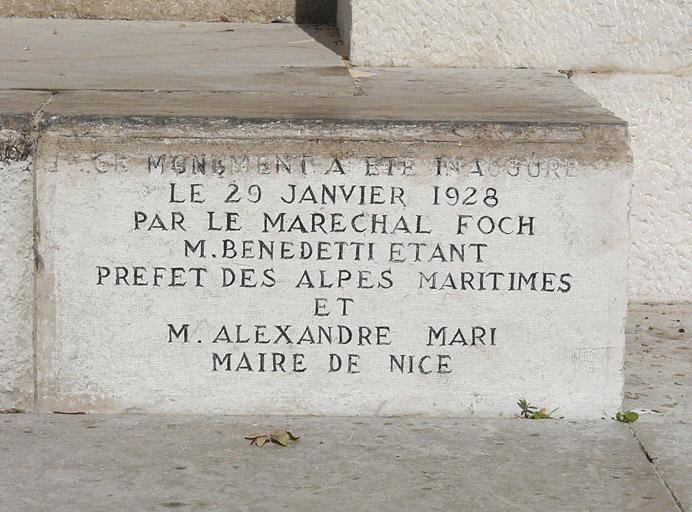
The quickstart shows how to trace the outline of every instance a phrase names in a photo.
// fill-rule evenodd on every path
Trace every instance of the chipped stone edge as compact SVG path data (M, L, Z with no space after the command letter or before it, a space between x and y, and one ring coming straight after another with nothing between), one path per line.
M48 112L41 124L42 133L80 140L86 138L115 140L121 138L123 130L131 140L172 138L189 139L191 131L207 132L207 141L220 141L227 139L260 141L281 139L292 140L318 139L333 142L396 143L426 144L430 143L489 144L506 147L521 144L533 144L537 149L550 147L558 153L571 147L578 149L571 157L586 163L600 161L633 163L627 122L615 117L610 122L554 122L532 121L521 122L489 120L446 122L375 119L361 120L348 119L264 118L217 116L178 116L165 114L140 116L114 115L53 114Z

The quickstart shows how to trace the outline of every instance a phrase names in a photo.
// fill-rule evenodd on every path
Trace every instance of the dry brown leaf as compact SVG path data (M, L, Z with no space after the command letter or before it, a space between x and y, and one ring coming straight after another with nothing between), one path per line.
M268 436L262 434L258 435L252 436L248 436L245 438L251 440L250 446L255 445L261 447L265 445L270 440L269 436Z
M282 446L287 446L290 440L290 436L288 435L287 431L283 430L274 430L271 434L271 441L281 445Z
M296 442L301 438L295 435L289 431L280 429L276 429L267 434L264 433L245 436L245 438L251 441L250 446L255 445L261 447L270 442L286 447L291 441Z

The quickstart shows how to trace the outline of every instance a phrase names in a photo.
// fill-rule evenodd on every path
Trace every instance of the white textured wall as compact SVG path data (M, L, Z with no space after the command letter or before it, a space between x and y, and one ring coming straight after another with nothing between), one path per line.
M692 300L692 159L690 123L692 116L690 74L692 67L692 2L685 0L599 0L575 2L554 0L382 0L375 2L364 0L340 0L340 11L349 15L339 17L340 28L354 65L470 67L480 68L523 67L573 71L575 82L613 112L629 122L635 166L631 221L633 244L631 256L630 287L632 300L661 301Z
M692 127L692 77L678 77L669 75L611 74L578 74L573 75L576 84L599 100L604 106L629 122L635 168L631 215L631 230L633 241L630 256L630 295L633 300L654 300L671 301L692 298Z
M692 2L677 0L581 0L412 0L350 0L351 12L350 56L354 65L493 67L540 67L562 69L628 70L650 72L680 71L689 67L690 26L692 22Z

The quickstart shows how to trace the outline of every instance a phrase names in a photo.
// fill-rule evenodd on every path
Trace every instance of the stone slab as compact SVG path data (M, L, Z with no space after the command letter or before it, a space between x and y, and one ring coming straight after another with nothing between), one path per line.
M603 139L544 144L511 138L512 125L484 130L470 124L462 140L466 157L454 172L460 142L413 142L406 139L407 126L392 128L372 123L366 137L352 138L359 123L308 127L300 123L219 121L220 126L161 120L153 130L132 120L100 119L98 131L82 123L82 132L52 116L42 138L37 182L43 270L40 276L38 351L40 409L49 410L257 413L396 415L513 414L517 398L528 397L576 417L602 417L619 408L621 394L629 165L621 126L601 127L614 138L609 152ZM300 243L363 241L374 244L372 261L363 261L350 250L341 260L296 259L239 257L221 247L225 240ZM283 214L309 222L313 214L344 215L345 221L379 213L421 224L417 234L387 229L377 235L308 228L268 226ZM120 266L180 266L203 266L204 281L175 290L151 284L134 287L113 280ZM181 191L197 181L207 203L184 205L190 231L142 232L133 226L135 211L170 215L179 208L167 203L172 182ZM309 187L378 186L406 197L386 205L352 202L288 204L293 186L302 194ZM454 243L488 243L488 256L466 256L465 260L411 263L414 255L390 256L391 247L411 241L444 247ZM306 330L337 329L342 324L353 330L382 328L382 345L340 345L296 343ZM507 272L494 290L462 290L459 271ZM212 233L204 219L211 210L237 212L243 220L242 233ZM481 234L504 215L517 234L519 216L534 217L542 229L532 235ZM304 362L306 371L259 371L264 348ZM263 338L255 326L265 325L272 345L235 343L248 335ZM434 186L442 186L456 206L432 206ZM183 252L185 241L209 238L208 253ZM351 374L334 370L332 355L357 361ZM512 294L519 271L542 282ZM458 345L441 347L437 332L447 324ZM471 332L498 332L496 347L490 339L471 343ZM473 215L457 239L454 234L460 211ZM331 304L332 318L320 318L317 298ZM339 288L333 284L339 269L354 277ZM291 345L273 326L292 324ZM342 297L350 300L346 317L332 308ZM391 358L415 365L398 375ZM243 267L257 273L241 289ZM248 169L238 168L239 156L248 156ZM249 367L241 361L245 354L254 360ZM478 193L461 210L459 202ZM180 329L189 324L188 343ZM483 229L473 226L483 216Z
M51 96L50 93L39 91L16 91L0 90L0 111L5 127L9 122L10 117L22 120L22 124L26 124L29 118L45 104Z
M692 224L692 128L688 120L692 117L692 77L649 74L597 74L575 73L571 78L577 85L617 115L628 121L632 142L634 168L631 224L633 245L630 260L630 291L633 301L692 301L692 288L689 277L692 273L692 244L688 235Z
M0 417L0 457L13 463L0 464L0 496L6 507L16 512L65 512L79 509L95 511L176 509L204 511L247 510L359 511L480 510L504 511L543 510L615 512L653 510L664 512L677 512L667 491L626 426L610 421L583 422L552 421L306 418L255 418L219 417L13 415ZM298 444L285 448L276 446L250 447L244 436L276 427L288 428L303 436Z
M341 57L333 29L282 25L186 23L184 28L175 23L0 19L6 49L3 61L8 67L0 78L0 89L44 89L59 92L50 106L52 112L78 114L157 114L240 117L334 118L433 121L492 121L570 123L617 123L621 122L558 74L523 70L455 70L433 69L422 71L375 68L350 71ZM211 94L220 92L245 94Z
M358 66L467 67L491 68L498 67L520 67L593 71L654 72L682 74L690 70L689 27L692 23L692 8L689 2L666 0L653 3L643 0L620 2L616 0L595 1L591 0L567 5L549 0L505 0L501 6L490 0L458 0L426 3L424 9L416 0L391 0L372 2L365 0L341 0L337 18L344 38L348 44L351 63Z
M31 155L34 136L32 135L33 115L51 96L47 93L20 92L6 93L0 91L0 175L4 184L0 188L0 275L0 374L0 410L16 408L25 409L33 407L34 382L33 361L33 319L34 315L33 292L33 183L31 177L32 160Z
M309 94L296 94L292 84L281 80L272 84L272 93L268 94L261 83L237 94L220 91L161 92L157 91L90 91L80 90L60 91L46 108L47 121L52 122L51 116L83 122L102 117L156 117L238 119L290 120L295 123L306 120L340 122L339 133L325 128L325 136L341 136L350 126L376 133L393 126L399 132L390 136L400 140L406 132L400 129L402 124L412 133L437 125L434 138L452 141L465 137L470 126L474 130L477 123L499 123L490 130L486 130L484 137L490 137L493 131L512 133L511 137L528 136L535 142L549 137L552 142L559 140L566 142L593 140L609 143L622 138L625 124L576 87L564 75L528 70L454 70L433 69L424 71L366 68L341 89L323 88L316 82ZM172 77L168 89L181 90L176 77ZM44 85L50 89L54 84L49 80Z
M299 94L352 94L350 77L341 57L336 53L338 36L333 28L287 24L180 23L176 22L125 22L65 20L0 19L0 32L3 38L3 72L0 76L0 89L63 89L236 91Z
M0 5L0 16L7 17L102 19L149 20L215 21L223 19L235 22L267 23L272 22L329 23L335 22L336 0L159 0L155 2L143 0L5 0Z

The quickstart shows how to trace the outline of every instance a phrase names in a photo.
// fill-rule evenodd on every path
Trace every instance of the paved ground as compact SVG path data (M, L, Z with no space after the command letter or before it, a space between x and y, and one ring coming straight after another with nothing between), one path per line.
M627 362L627 407L652 410L631 427L611 420L589 422L470 419L377 418L275 418L60 415L7 414L0 416L0 509L14 512L45 511L229 511L295 510L308 511L532 510L692 512L692 412L689 402L691 305L631 306ZM303 435L299 443L287 448L272 445L261 448L250 447L244 435L283 426Z
M652 410L650 414L642 415L640 420L631 426L635 435L676 499L680 508L686 511L692 510L692 304L657 305L640 304L630 306L628 321L628 337L625 368L626 376L624 408Z
M669 494L625 425L607 421L588 423L487 420L366 419L195 417L89 416L80 417L19 415L2 419L2 459L0 467L0 495L7 511L43 511L234 510L371 511L475 510L676 511ZM298 444L284 449L278 446L250 447L243 435L283 424L305 436Z

